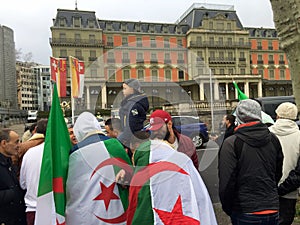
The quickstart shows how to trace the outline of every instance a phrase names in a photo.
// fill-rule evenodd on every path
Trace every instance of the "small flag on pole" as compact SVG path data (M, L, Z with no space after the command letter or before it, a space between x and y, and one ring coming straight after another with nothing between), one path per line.
M66 97L66 85L67 81L66 70L66 59L64 58L58 58L50 57L51 78L51 80L55 82L57 86L58 94L59 97Z
M79 70L78 72L79 67L79 63L78 59L71 56L70 57L70 68L71 74L70 72L71 78L71 87L72 97L74 98L78 98L79 90Z
M65 224L65 218L66 196L65 197L67 170L68 168L69 153L71 146L70 140L67 128L60 105L59 99L58 97L56 84L54 84L53 92L52 105L48 122L41 168L38 190L35 223L35 225L52 225Z
M78 98L82 98L83 97L84 89L84 80L85 66L83 61L79 61L79 66L78 70L79 74L79 91Z

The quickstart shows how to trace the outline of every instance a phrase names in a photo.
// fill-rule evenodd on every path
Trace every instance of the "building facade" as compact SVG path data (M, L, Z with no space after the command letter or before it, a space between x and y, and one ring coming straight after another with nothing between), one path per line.
M52 35L50 42L53 57L66 58L70 55L84 61L86 66L84 99L78 100L76 108L92 109L96 107L103 108L117 108L121 98L121 90L122 82L130 78L139 79L149 99L151 107L155 108L163 104L182 102L191 100L195 101L206 102L212 99L216 102L237 99L237 93L233 86L232 81L236 81L241 89L250 97L259 97L271 94L273 89L280 91L275 93L290 94L291 86L289 70L284 52L279 49L279 43L275 29L268 29L244 28L232 6L222 5L194 4L180 17L176 23L158 23L126 21L117 21L97 19L94 11L66 10L58 9L56 17L51 28ZM264 31L268 31L271 35L264 35Z
M38 65L39 66L34 66L33 69L35 75L37 79L37 90L38 110L43 111L49 111L50 109L51 104L52 100L51 81L50 78L50 66Z
M8 27L0 25L0 103L2 108L13 109L17 109L17 87L16 74L15 65L16 61L15 56L15 50L14 35L13 30Z

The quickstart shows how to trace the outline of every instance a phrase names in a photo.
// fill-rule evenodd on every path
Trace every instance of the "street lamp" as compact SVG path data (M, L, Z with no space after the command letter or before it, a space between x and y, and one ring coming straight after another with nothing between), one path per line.
M209 69L209 73L210 85L210 96L211 112L211 119L212 133L214 133L215 132L214 127L214 108L213 104L214 104L213 100L213 96L212 83L212 74L211 69Z

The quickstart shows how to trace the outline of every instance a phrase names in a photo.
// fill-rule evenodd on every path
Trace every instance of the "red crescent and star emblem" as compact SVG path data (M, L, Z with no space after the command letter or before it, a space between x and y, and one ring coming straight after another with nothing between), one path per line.
M183 214L182 207L181 196L179 195L175 204L171 212L161 210L154 208L155 211L158 215L161 220L164 224L165 225L200 225L200 221L197 220L191 217L189 217Z
M108 159L107 159L102 162L96 167L91 175L90 179L94 176L97 171L106 166L113 166L111 165L117 166L123 169L128 173L130 174L134 173L132 168L127 162L120 158L110 158ZM115 182L113 183L108 187L107 187L101 182L100 181L101 192L98 196L93 199L94 200L103 200L107 211L111 200L115 200L120 199L113 191L115 186ZM124 212L124 213L119 216L115 218L111 218L107 219L108 218L102 218L94 214L96 218L106 223L113 224L118 224L126 221L127 215L127 211Z

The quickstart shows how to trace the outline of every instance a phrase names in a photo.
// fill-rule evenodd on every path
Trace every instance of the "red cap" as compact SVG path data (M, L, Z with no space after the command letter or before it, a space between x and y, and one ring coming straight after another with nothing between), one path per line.
M150 127L146 130L157 130L161 128L164 124L168 123L171 119L171 117L169 113L165 111L161 110L155 110L150 116Z

